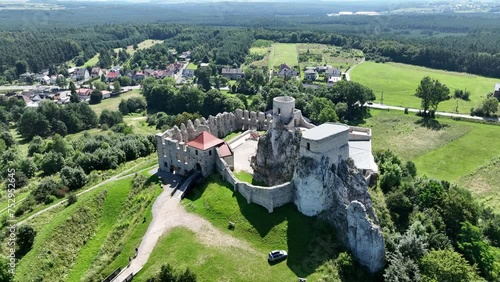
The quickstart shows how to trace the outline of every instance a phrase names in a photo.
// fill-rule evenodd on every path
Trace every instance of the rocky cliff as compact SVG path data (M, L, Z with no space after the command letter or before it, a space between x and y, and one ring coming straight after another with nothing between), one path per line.
M336 228L339 237L349 248L360 263L375 272L384 267L385 245L381 230L377 224L378 220L374 212L366 181L361 174L350 161L343 161L337 166L333 165L328 158L324 156L319 160L308 157L300 157L296 163L293 177L294 189L294 201L300 212L310 216L319 215L324 218Z
M301 133L298 129L291 131L285 128L282 123L278 123L274 128L268 130L265 135L260 138L258 142L258 148L255 156L252 157L251 164L254 171L253 178L258 181L265 183L269 186L276 185L291 181L298 157Z

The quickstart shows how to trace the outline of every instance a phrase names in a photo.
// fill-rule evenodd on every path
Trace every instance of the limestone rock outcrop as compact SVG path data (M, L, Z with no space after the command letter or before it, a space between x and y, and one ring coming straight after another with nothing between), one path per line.
M300 157L295 167L293 179L294 187L294 201L299 210L303 213L310 216L319 215L324 218L334 226L340 239L346 244L360 263L375 272L383 268L385 255L385 245L381 230L377 224L378 220L374 212L366 181L361 173L348 161L343 161L336 167L327 157L323 157L319 160L308 157Z
M270 186L276 185L291 181L299 152L300 139L301 135L300 130L296 129L292 131L285 128L283 124L275 126L277 127L268 130L266 134L259 139L256 155L252 157L251 164L254 171L253 177L258 181L265 183Z

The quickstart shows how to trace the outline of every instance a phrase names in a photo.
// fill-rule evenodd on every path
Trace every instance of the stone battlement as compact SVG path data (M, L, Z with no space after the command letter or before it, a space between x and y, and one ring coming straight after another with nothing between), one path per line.
M181 124L181 127L175 126L162 133L157 135L164 139L170 138L175 140L187 142L191 140L203 131L207 131L216 136L222 138L236 131L254 130L261 131L266 131L272 124L272 115L267 115L263 112L258 112L238 109L231 113L226 112L217 114L216 116L211 116L207 119L203 118L194 120L194 121L189 120L186 124Z

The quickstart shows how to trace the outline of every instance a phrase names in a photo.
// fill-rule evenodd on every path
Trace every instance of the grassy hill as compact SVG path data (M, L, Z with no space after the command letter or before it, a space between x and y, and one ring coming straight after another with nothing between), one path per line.
M500 79L487 78L479 76L464 73L450 72L396 63L377 63L369 61L362 64L353 69L351 73L351 79L364 85L370 88L375 92L376 98L376 102L381 102L381 95L383 91L384 104L398 106L416 108L420 108L421 100L414 95L421 79L426 76L436 79L448 86L452 96L455 89L467 90L471 92L470 101L457 100L453 99L440 103L438 109L440 111L455 112L458 102L458 112L462 113L469 114L471 107L476 108L485 98L488 93L493 91L495 83L500 82Z
M34 227L37 232L34 245L31 251L23 258L19 262L16 274L16 281L36 281L40 279L44 281L92 281L101 280L116 268L125 266L144 234L151 218L150 209L154 200L161 190L157 185L147 188L141 185L133 185L132 177L128 177L102 186L78 198L76 203L68 207L60 206L29 221ZM144 181L133 180L137 183L144 183ZM138 166L137 171L141 170L143 166ZM149 220L143 222L145 215Z
M159 242L145 267L134 280L144 281L160 269L161 265L168 263L182 269L188 267L196 273L201 281L293 281L299 277L307 277L313 281L319 277L317 270L327 259L337 256L339 246L334 239L334 233L330 227L317 222L315 218L307 217L299 213L293 204L289 204L279 208L270 213L264 208L258 205L250 204L238 193L234 193L231 186L222 180L217 174L208 178L207 182L195 188L183 202L187 210L203 217L208 220L221 231L250 244L252 251L239 248L234 248L207 246L201 243L192 232L184 229L177 229L164 236ZM288 250L289 256L287 260L278 264L270 265L267 261L268 252L275 249L283 249ZM227 230L228 221L235 222L235 230Z

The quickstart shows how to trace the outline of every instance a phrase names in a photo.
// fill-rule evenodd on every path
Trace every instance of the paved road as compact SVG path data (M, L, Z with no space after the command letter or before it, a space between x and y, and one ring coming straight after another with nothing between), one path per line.
M460 114L443 112L436 112L436 116L441 116L455 118L460 118L472 120L487 121L500 122L500 119L496 118L488 118L484 117L472 116L464 114ZM404 111L405 109L404 107L390 106L389 105L373 103L374 104L364 104L368 107L371 108L387 110L393 110ZM420 111L419 109L408 108L408 111L416 113Z
M186 62L178 73L176 79L175 77L176 83L176 84L180 84L182 79L182 73L184 69L186 69L189 64L190 60L187 60Z
M242 248L252 253L256 252L248 244L218 230L208 221L194 214L187 212L180 202L180 198L178 192L172 197L171 195L173 188L180 181L180 177L169 173L160 173L165 183L164 190L155 201L152 208L153 218L146 232L138 249L137 255L125 269L116 277L111 281L121 282L131 274L135 276L146 264L158 241L161 236L173 228L180 226L185 227L196 233L198 238L203 243L210 246L226 246Z

